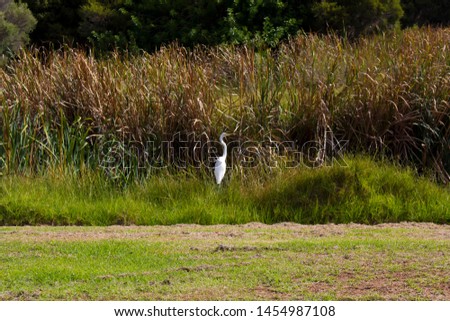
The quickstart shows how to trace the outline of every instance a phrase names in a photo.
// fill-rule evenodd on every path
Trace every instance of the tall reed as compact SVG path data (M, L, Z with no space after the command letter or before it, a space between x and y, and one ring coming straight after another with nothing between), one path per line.
M450 29L423 28L362 38L354 42L336 36L300 35L288 41L275 50L257 51L249 47L220 46L211 48L201 47L190 50L173 44L153 54L142 53L136 56L113 54L107 59L97 60L91 55L75 49L48 52L37 49L22 52L17 59L0 71L0 128L1 132L0 165L4 172L33 172L50 167L72 168L97 167L105 162L105 155L114 148L127 157L107 159L110 177L134 178L138 168L149 168L158 162L194 164L199 157L204 157L205 150L196 148L199 140L205 144L225 129L234 133L234 140L255 142L256 155L263 156L266 161L275 156L261 141L275 142L292 141L298 149L307 141L315 141L324 146L332 141L348 141L347 150L387 156L426 171L432 169L441 182L450 182ZM149 141L156 146L167 140L188 148L188 153L176 152L161 160L161 153L149 156ZM319 162L329 150L325 147L318 154ZM237 152L231 156L245 158L244 154Z

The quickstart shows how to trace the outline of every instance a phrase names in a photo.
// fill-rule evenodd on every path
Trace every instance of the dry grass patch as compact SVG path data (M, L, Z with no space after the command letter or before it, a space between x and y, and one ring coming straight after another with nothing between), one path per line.
M202 226L186 225L143 227L40 227L0 227L2 266L0 296L3 300L89 299L158 300L314 300L450 300L449 274L450 226L430 224L386 224L374 226L356 225L324 225L308 226L289 223L270 225L252 223L243 225Z

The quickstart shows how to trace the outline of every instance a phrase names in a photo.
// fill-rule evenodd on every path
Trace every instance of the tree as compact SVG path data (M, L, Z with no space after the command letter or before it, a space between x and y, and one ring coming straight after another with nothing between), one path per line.
M365 34L390 29L397 25L403 14L403 11L399 0L362 0L358 1L346 0L337 0L333 1L325 0L317 1L313 4L312 9L313 13L316 18L315 29L321 31L325 31L329 29L336 31L346 32L349 36L357 36L361 34Z
M299 32L299 30L321 32L336 31L352 36L386 30L399 25L399 20L403 13L400 1L410 4L408 8L412 20L423 16L428 12L443 12L441 21L445 15L445 5L450 0L257 0L74 0L20 0L27 3L30 9L38 20L37 26L31 35L32 41L40 45L48 43L55 45L66 43L73 45L92 45L97 53L119 48L135 51L141 49L153 51L163 45L174 41L185 46L194 46L198 44L215 45L223 42L237 44L248 43L264 47L276 47L280 41ZM417 10L417 3L431 2L440 4Z
M112 1L92 0L88 0L80 9L81 20L78 31L82 37L87 39L98 51L108 51L117 48L121 48L134 49L134 38L131 30L132 26L131 14L128 11L126 5L135 6L132 2L121 0Z
M402 20L402 25L406 27L414 25L435 25L446 26L450 25L450 0L401 0L402 6L405 12L405 14Z
M89 0L80 10L82 19L79 30L81 34L89 39L91 44L101 50L107 50L111 47L142 48L151 52L163 44L168 44L174 41L187 46L191 46L198 43L207 44L216 44L220 42L221 35L218 27L226 13L224 1L220 0L199 0L195 1L187 0L117 0L113 1L101 0Z
M87 0L22 0L22 2L27 3L28 7L31 11L38 21L36 27L30 34L31 41L39 45L46 45L57 46L68 43L73 45L78 43L81 44L87 40L81 36L78 31L79 25L81 20L80 11L81 6L87 3Z
M222 41L237 43L253 43L259 45L266 45L270 47L276 46L280 41L297 32L302 27L308 1L301 2L289 0L256 0L252 1L238 0L234 0L228 2L227 15L224 21Z
M105 0L87 0L86 4L82 6L81 13L82 21L79 29L81 34L89 39L96 48L108 50L110 46L122 46L128 43L128 50L132 46L152 51L162 45L175 41L186 46L193 46L197 44L215 45L224 42L240 44L245 43L251 43L275 46L279 41L296 32L300 29L306 6L311 0L303 1L301 5L295 0L254 0L250 1L238 0L119 0L112 1Z
M32 31L36 24L36 20L26 5L22 3L16 3L11 0L0 0L0 56L3 56L8 50L15 52L30 40L28 34Z

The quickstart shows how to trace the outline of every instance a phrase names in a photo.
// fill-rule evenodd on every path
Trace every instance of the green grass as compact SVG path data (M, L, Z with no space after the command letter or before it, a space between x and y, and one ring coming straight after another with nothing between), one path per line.
M448 300L450 296L448 271L450 267L446 253L450 252L449 226L427 224L383 226L342 225L304 226L291 224L272 226L257 224L248 225L206 226L181 225L165 227L0 227L0 300L307 300Z
M0 178L0 225L115 225L166 225L182 223L208 224L239 224L257 221L265 223L294 222L307 224L328 223L348 223L352 222L370 224L409 221L421 222L450 223L450 192L448 188L435 184L424 178L418 176L411 170L360 157L347 157L347 166L337 165L313 169L301 168L275 170L265 173L257 169L249 169L247 173L230 170L223 186L216 186L212 177L206 175L159 173L123 188L118 188L99 176L87 173L75 176L67 174L56 173L30 177L13 175Z

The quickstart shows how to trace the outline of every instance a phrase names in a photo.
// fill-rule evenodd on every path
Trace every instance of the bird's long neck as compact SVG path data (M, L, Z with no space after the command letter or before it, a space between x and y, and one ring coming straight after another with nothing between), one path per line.
M220 139L220 142L223 147L223 153L222 157L225 158L226 158L227 154L227 146L224 142L223 139Z

